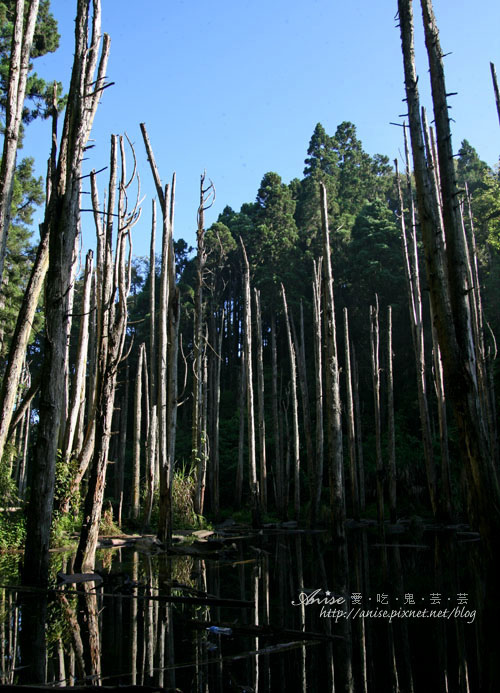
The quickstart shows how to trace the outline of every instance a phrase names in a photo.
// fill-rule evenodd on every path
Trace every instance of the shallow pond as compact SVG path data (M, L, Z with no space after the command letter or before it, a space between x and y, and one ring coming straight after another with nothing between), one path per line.
M494 657L486 656L495 645L494 625L488 624L488 607L493 618L499 609L491 603L485 608L485 585L480 542L473 536L454 531L426 531L421 524L381 538L374 528L351 529L345 546L335 548L327 532L268 530L256 534L237 526L225 528L219 541L208 541L177 549L185 556L126 549L101 550L97 567L98 581L79 584L59 584L47 594L16 591L16 569L0 562L3 571L1 597L1 639L2 683L33 684L43 678L48 685L140 685L185 691L331 691L394 691L464 691L497 690L487 687L496 674ZM70 573L71 556L54 554L53 573Z

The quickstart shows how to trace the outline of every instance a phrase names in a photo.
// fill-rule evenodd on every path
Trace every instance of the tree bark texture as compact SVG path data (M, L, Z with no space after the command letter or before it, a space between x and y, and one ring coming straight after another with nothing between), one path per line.
M66 347L67 300L75 242L78 233L81 161L104 83L110 39L104 34L101 53L100 8L100 0L94 0L91 37L89 42L89 3L85 0L78 0L75 27L75 56L57 165L44 219L42 235L49 235L49 263L47 276L45 302L46 329L39 408L40 412L34 460L34 470L28 518L23 580L32 584L45 584L47 578L50 529L54 492L55 470L63 396Z
M14 26L12 38L7 91L7 99L5 111L5 124L3 148L0 166L0 286L2 281L8 231L11 217L11 207L18 146L30 59L31 48L39 9L39 0L29 0L26 22L24 18L25 0L16 0Z
M79 543L75 560L75 571L80 572L93 571L103 502L114 408L117 373L124 351L127 321L127 301L131 280L131 228L139 219L138 200L130 212L127 206L127 191L134 179L134 174L127 183L123 139L113 135L111 139L110 174L107 207L101 212L99 205L94 171L91 175L95 221L99 256L103 262L98 268L99 278L98 315L98 337L96 429L95 442L84 509L84 514ZM112 250L115 202L117 183L119 191L117 208L118 212L115 255ZM120 146L121 170L119 181L117 173L118 145ZM106 221L103 229L101 214Z
M447 394L453 409L458 428L460 445L466 469L469 519L479 529L492 552L500 528L500 500L497 477L494 467L479 398L469 300L466 291L466 255L463 243L463 234L459 226L458 202L441 50L431 3L422 0L426 44L429 58L441 186L440 194L446 249L440 241L439 222L435 215L432 199L431 184L423 142L414 54L412 6L410 0L398 0L406 89L420 224L422 229L430 296L433 307L435 324L442 356Z
M294 516L298 520L300 516L300 446L297 391L297 372L295 347L293 342L285 290L282 284L281 287L283 303L288 344L290 363L290 392L292 403L292 439L293 461L294 485Z
M338 356L337 352L335 310L333 284L326 187L321 182L321 208L323 251L324 290L325 298L325 379L326 391L325 404L327 412L327 431L329 466L330 506L332 525L332 531L335 538L340 539L345 539L345 509L343 475L343 460L341 414Z
M260 526L261 522L260 513L259 490L256 461L255 419L254 408L253 377L252 356L251 301L250 278L250 269L244 245L240 238L243 258L243 293L244 315L244 343L246 374L248 446L249 472L249 478L252 518L252 522L255 527Z

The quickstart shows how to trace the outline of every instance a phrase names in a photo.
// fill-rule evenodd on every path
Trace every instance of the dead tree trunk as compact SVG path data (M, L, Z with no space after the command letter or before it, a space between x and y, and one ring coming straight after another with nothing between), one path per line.
M107 209L100 211L95 172L91 173L92 195L97 241L101 248L98 254L103 260L103 265L97 268L100 280L98 302L98 339L96 429L95 444L84 506L84 517L75 562L75 572L88 572L93 571L103 502L114 406L118 367L122 359L126 337L127 315L127 301L131 280L131 228L139 219L138 200L132 211L128 212L127 191L135 177L135 168L131 178L127 183L123 139L119 138L121 157L121 173L119 182L117 181L118 137L113 135L111 141L110 174ZM116 249L114 259L112 247L117 182L119 192L118 201ZM101 223L101 215L105 218L106 224Z
M294 486L294 516L298 520L300 516L300 447L297 392L297 379L296 356L291 330L285 291L282 283L281 287L287 335L290 360L290 384L292 404L292 419L293 429L292 438L293 460Z
M195 294L195 301L193 339L193 403L192 426L192 464L196 471L197 484L195 498L195 512L199 515L203 515L203 504L205 484L206 466L207 461L204 457L204 448L206 444L207 430L203 426L202 408L203 404L203 362L205 347L203 336L204 317L203 312L203 291L205 267L206 261L204 212L213 204L215 197L215 189L212 182L204 189L206 175L204 172L200 180L200 204L198 210L197 241L197 261L196 268L197 276Z
M377 514L379 527L383 532L384 524L384 469L382 453L381 436L380 384L379 343L379 315L378 296L376 296L376 306L370 306L370 338L374 407L375 436L376 470L377 492Z
M301 299L300 306L300 341L297 336L293 319L291 320L291 324L293 340L296 346L297 366L297 372L302 404L302 415L304 436L306 447L307 470L309 485L310 497L312 500L313 494L314 462L313 443L307 376L305 349L304 322L303 304Z
M279 517L283 518L286 513L285 505L284 480L284 471L282 450L282 446L280 440L280 422L278 398L278 374L277 351L276 326L276 320L274 312L271 315L271 357L272 379L272 405L273 417L275 462L274 469L274 481L276 505Z
M3 148L0 166L0 286L2 281L7 239L11 216L11 206L18 145L22 119L32 43L38 14L39 0L30 0L25 21L25 0L17 0L15 4L15 12L8 77Z
M400 210L400 221L404 258L412 337L417 373L417 391L422 438L427 480L431 505L434 515L438 513L437 487L434 457L427 396L427 384L421 294L417 244L415 211L414 206L409 161L409 154L406 133L406 128L404 128L406 167L406 185L409 208L410 226L410 235L409 240L406 229L403 198L398 171L397 159L395 163Z
M84 276L83 295L79 336L75 368L71 390L71 395L69 405L69 414L66 427L62 454L68 460L75 447L74 442L79 415L85 403L85 378L88 354L90 313L91 309L91 287L93 274L92 263L94 254L90 250L87 255Z
M354 345L351 345L352 357L353 394L355 421L356 449L358 474L360 505L360 511L364 512L366 506L365 489L365 482L364 465L361 410L359 394L359 376L357 362Z
M49 263L46 287L46 335L39 407L39 420L34 460L34 470L28 518L23 580L33 584L44 584L47 579L49 539L54 490L56 457L63 396L66 344L67 300L74 248L78 230L81 171L81 160L104 84L109 45L109 39L105 34L101 54L99 58L100 30L100 0L93 1L92 37L88 43L89 3L85 0L78 0L75 27L75 55L57 167L55 171L41 235L49 234ZM98 62L97 79L95 73Z
M134 395L134 418L133 441L133 463L131 504L130 515L132 519L136 520L139 518L140 506L140 479L141 445L142 417L142 404L143 376L145 353L145 345L143 342L139 348L139 354L135 384Z
M262 324L262 320L260 298L260 290L254 289L256 312L257 364L258 423L259 437L259 449L260 471L259 489L260 491L260 504L262 512L267 512L267 478L266 455L266 438L264 408L264 378L263 355Z
M7 364L0 390L0 459L2 458L6 441L8 437L22 368L25 358L26 350L31 332L33 320L48 268L49 260L49 238L40 226L41 238L20 309L11 343L7 360ZM55 177L55 168L57 133L57 101L55 92L52 107L52 144L47 177L48 183ZM47 197L49 200L51 184L49 184Z
M239 393L239 424L238 447L238 458L236 478L236 507L240 509L242 501L244 466L244 444L245 422L246 371L246 363L245 350L243 349L240 356L240 370Z
M345 508L343 474L343 460L340 393L338 357L337 350L335 312L328 217L327 195L325 186L321 182L321 210L323 245L323 259L325 306L325 330L326 356L325 360L326 376L326 397L329 468L330 498L330 505L332 524L332 531L335 538L341 540L345 539Z
M469 515L471 523L480 529L489 548L493 553L500 526L500 495L479 398L469 301L466 291L466 255L463 243L463 234L459 226L458 201L441 50L432 9L428 1L422 0L427 51L429 56L441 186L442 214L446 249L440 241L439 225L432 199L431 184L422 137L418 90L414 59L412 6L410 0L398 0L406 86L420 223L423 237L430 294L442 357L447 393L455 414L466 471Z
M392 344L392 308L388 305L387 318L387 427L388 435L387 439L388 457L388 487L390 518L392 523L395 523L397 519L396 496L397 491L396 474L395 428L394 411L393 361Z
M358 485L358 478L356 453L355 425L353 395L351 367L349 330L348 313L348 309L344 307L344 323L345 357L346 401L346 411L348 435L348 442L350 465L351 495L352 499L353 516L355 520L360 520L360 509Z
M177 353L178 319L179 312L178 294L175 288L175 258L173 250L173 231L175 192L175 173L172 179L172 186L167 185L163 188L145 126L142 122L141 129L162 213L163 224L162 241L162 264L160 282L160 297L158 353L157 396L158 444L157 454L159 458L159 515L158 538L167 545L171 543L171 484L173 473L173 450L175 443L175 425L172 430L172 423L176 418L177 399L171 386L177 386L176 369L167 374L173 355ZM168 350L169 334L172 341ZM167 327L169 316L171 324ZM172 405L175 411L169 410Z
M150 405L150 413L149 417L150 427L154 427L154 440L152 436L152 430L148 431L148 466L152 469L149 492L151 496L146 505L152 508L154 491L158 487L159 477L159 458L157 452L157 366L158 362L157 349L156 326L156 255L155 251L156 245L156 200L152 199L152 222L150 246L149 276L150 344L149 362L150 366L150 375L149 379L150 389L149 399ZM151 510L145 512L148 525Z
M498 116L500 122L500 92L498 84L495 66L491 61L490 66L492 77L493 85Z
M261 526L259 494L259 489L256 462L255 427L253 383L252 350L251 309L250 269L243 241L240 239L243 257L243 293L244 315L244 343L246 374L248 436L249 478L251 502L252 520L253 526L257 527Z
M315 397L316 429L315 433L316 451L316 456L314 474L313 493L311 499L310 525L315 526L317 519L317 513L320 507L323 482L324 448L323 405L322 328L322 317L321 300L322 290L321 285L322 257L318 262L314 261L313 282L313 299L314 335L315 381Z

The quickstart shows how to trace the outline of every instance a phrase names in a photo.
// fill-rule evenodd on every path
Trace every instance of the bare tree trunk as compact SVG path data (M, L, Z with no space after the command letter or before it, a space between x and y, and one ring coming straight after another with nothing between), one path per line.
M410 320L417 375L417 390L424 456L429 495L434 516L438 513L438 503L436 473L427 396L427 386L421 292L417 244L415 211L413 199L406 128L404 128L404 133L406 168L406 187L409 206L410 228L410 235L408 240L405 219L403 197L398 172L397 160L395 161L400 210L400 222L402 238L410 316Z
M283 284L281 284L282 295L290 359L290 373L292 408L292 418L293 428L292 439L293 459L294 481L294 514L297 521L300 516L300 448L297 393L297 379L296 356L291 330L285 291Z
M17 0L16 4L9 67L3 148L0 166L0 287L2 283L7 238L11 217L11 206L18 145L20 133L32 43L38 14L39 0L29 0L26 22L24 19L25 0Z
M438 417L440 437L441 467L441 478L443 501L443 509L447 518L453 519L453 507L451 493L450 462L448 439L448 433L446 403L443 375L443 369L441 355L437 336L433 321L432 329L433 347L434 375L434 381L437 401Z
M101 247L99 255L104 261L102 267L97 267L100 274L100 287L98 301L98 362L97 381L99 385L96 412L96 426L95 445L84 508L84 515L79 543L75 560L75 571L90 572L94 566L104 492L109 451L118 367L122 359L126 336L127 316L127 301L131 280L131 248L130 231L140 216L136 205L129 213L127 206L127 188L133 183L134 175L127 183L126 178L123 138L119 139L121 158L121 173L119 183L117 179L117 136L112 136L111 147L108 204L105 212L106 224L103 229L94 171L91 175L92 193L97 240ZM117 182L119 191L116 249L114 260L112 248L113 223Z
M253 388L252 351L251 308L250 273L250 269L243 241L240 239L243 257L243 291L244 313L244 343L246 374L247 407L248 427L249 478L252 516L252 522L255 527L259 527L261 523L259 496L260 498L256 464L255 435L254 401Z
M260 496L260 503L262 512L267 512L267 478L266 455L266 438L264 408L264 379L263 356L262 325L262 320L260 298L260 290L254 289L256 312L257 362L257 383L258 405L259 454L260 464L260 480L259 484Z
M114 472L115 476L114 481L115 490L114 495L118 505L116 509L117 524L121 528L123 508L124 484L124 477L126 454L127 433L128 413L129 387L129 362L125 363L125 378L123 392L121 398L119 424L120 426L119 431L118 452L114 467Z
M397 521L396 495L397 490L396 475L395 427L394 412L393 362L392 343L392 307L388 305L387 318L387 412L388 436L387 440L388 452L388 481L390 520L393 524Z
M143 342L139 348L139 354L135 384L134 397L134 418L133 441L133 462L132 485L131 503L130 516L135 520L139 519L140 505L140 472L141 450L142 412L142 402L143 376L145 352L145 345Z
M293 342L287 303L286 301L285 288L282 283L281 288L281 294L283 298L283 308L285 312L285 318L286 332L288 340L288 351L290 355L290 395L292 399L292 424L293 428L292 439L293 461L293 486L294 490L293 501L293 509L295 517L298 520L300 516L300 449L299 426L299 408L297 400L297 358Z
M163 188L152 150L144 123L141 123L141 130L161 208L163 221L162 244L162 266L160 284L160 298L157 389L158 445L157 454L160 460L159 497L159 515L158 538L166 544L171 544L171 485L173 473L173 449L175 445L175 427L177 403L176 389L177 381L177 371L169 373L167 378L167 370L172 371L173 357L177 358L177 336L168 348L168 336L178 335L179 303L178 294L175 289L175 260L173 248L173 237L175 190L175 173L172 179L172 186L167 185ZM169 315L171 324L170 330L166 329ZM171 405L175 411L170 410Z
M313 288L314 341L315 375L316 429L315 433L316 445L316 459L314 473L314 489L311 501L310 525L315 526L317 519L317 513L320 507L323 481L324 449L323 406L323 391L322 358L321 298L322 290L321 285L322 257L318 262L314 261Z
M327 195L325 186L321 182L321 208L323 247L323 262L325 301L326 385L326 398L328 442L330 496L330 504L332 524L332 531L335 538L341 540L345 539L345 508L343 474L343 457L338 357L337 350L335 312L328 217Z
M156 235L156 200L152 199L152 224L150 246L149 275L149 311L150 315L149 324L150 348L149 402L149 413L148 417L149 423L147 431L146 487L146 493L143 522L145 527L149 528L154 499L154 493L159 481L159 457L157 453L157 370L158 362L156 350L156 257L155 253Z
M9 352L7 365L0 391L0 460L3 454L15 408L15 402L17 395L20 376L26 353L27 346L38 301L48 267L48 235L45 234L40 243L29 281L25 292Z
M274 437L275 463L274 467L275 473L275 498L279 517L284 517L285 513L284 490L284 474L282 448L280 441L280 422L278 398L278 374L276 332L276 321L274 311L271 315L271 352L272 374L272 404L274 431Z
M380 399L380 376L379 353L379 317L378 296L376 296L376 306L370 306L370 337L374 406L375 435L376 469L377 491L377 512L379 527L383 532L384 524L384 471L381 441L381 422Z
M354 345L351 345L352 357L353 394L355 421L356 449L357 457L358 479L359 485L360 511L364 512L366 504L365 491L364 459L363 454L362 425L360 400L359 397L359 377Z
M239 395L239 425L238 448L238 458L236 478L236 507L240 509L242 501L243 480L244 472L244 444L245 422L245 406L246 384L246 362L245 351L242 350L240 358L240 372Z
M303 304L301 299L300 306L300 341L297 337L294 322L292 317L291 324L293 339L296 346L297 366L297 371L302 403L303 425L304 435L306 446L307 469L310 495L311 502L313 497L314 461L313 442L310 411L305 350L304 323Z
M494 63L490 62L490 66L492 77L493 85L498 116L500 122L500 92L498 84L496 72Z
M219 480L219 437L220 423L219 418L220 396L221 363L222 357L222 343L224 330L225 314L224 308L222 308L221 322L217 334L217 329L214 316L214 345L215 351L212 355L212 403L211 410L212 424L210 428L211 432L211 453L212 495L211 502L213 515L218 519L220 511Z
M202 415L201 417L203 390L203 355L204 351L203 338L203 326L204 322L203 309L203 291L206 256L204 237L205 233L204 222L204 212L211 205L210 198L215 194L212 182L206 190L204 187L206 175L204 172L200 180L200 202L198 210L197 241L197 259L196 270L197 276L195 294L194 326L193 331L193 403L192 426L192 464L196 471L197 483L195 499L195 511L198 515L202 515L202 498L205 483L204 472L206 468L206 459L203 459L203 442L206 438L207 431L202 429Z
M408 0L398 0L405 74L405 79L420 220L424 244L430 295L442 357L447 394L453 407L466 469L469 515L471 523L479 528L489 549L493 554L500 525L500 498L497 478L489 446L479 399L469 301L466 291L466 254L463 245L463 235L459 226L458 203L441 50L432 9L429 2L422 0L425 33L430 66L438 149L444 234L446 239L446 250L440 241L439 224L429 192L431 188L423 144L414 56L412 7Z
M344 307L344 328L345 350L345 363L346 393L347 397L346 406L346 411L348 435L348 442L350 465L351 490L353 514L354 519L360 520L360 508L358 486L358 478L356 454L355 424L353 396L350 351L349 327L348 316L348 309Z
M75 55L58 163L45 216L42 235L47 234L49 239L49 263L46 287L46 337L40 396L39 415L30 506L28 517L23 579L25 583L44 584L48 577L48 553L53 502L57 448L64 383L64 370L68 284L78 229L81 161L104 83L109 46L109 39L105 34L101 53L99 58L100 30L100 1L93 1L92 37L89 45L88 37L89 3L84 0L78 0L75 27ZM95 73L98 62L97 79Z

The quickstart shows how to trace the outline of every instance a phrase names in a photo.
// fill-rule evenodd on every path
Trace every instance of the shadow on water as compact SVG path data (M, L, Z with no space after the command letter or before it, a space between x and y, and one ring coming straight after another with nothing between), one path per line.
M467 693L498 690L498 598L495 592L495 569L484 566L480 543L474 536L450 531L389 533L381 539L368 528L351 530L345 545L333 546L327 532L271 531L250 534L239 527L217 544L214 553L209 539L206 552L180 555L142 553L129 549L103 552L93 581L58 585L47 593L17 591L14 576L3 575L0 596L1 683L61 686L138 686L185 691L352 691L366 693L382 691ZM58 557L52 572L70 572L69 557Z

